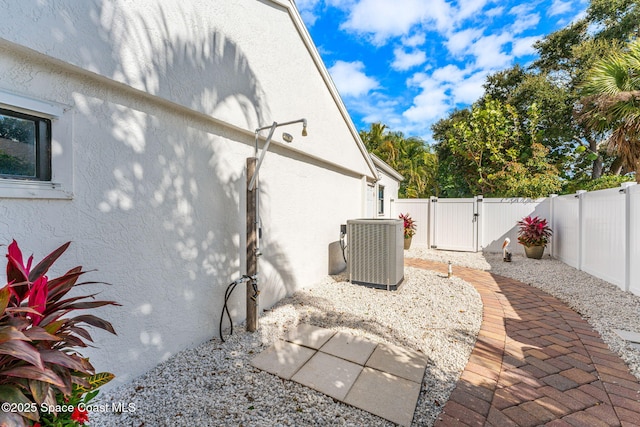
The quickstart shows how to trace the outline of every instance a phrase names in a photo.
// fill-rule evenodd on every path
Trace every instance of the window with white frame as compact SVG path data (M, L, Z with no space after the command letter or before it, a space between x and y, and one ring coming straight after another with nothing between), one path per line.
M4 178L25 179L44 181L51 181L51 120L44 118L0 108L0 177Z
M72 126L73 117L70 107L25 95L13 93L0 89L0 198L25 198L72 199L73 173Z
M380 185L378 187L378 215L384 215L384 186Z

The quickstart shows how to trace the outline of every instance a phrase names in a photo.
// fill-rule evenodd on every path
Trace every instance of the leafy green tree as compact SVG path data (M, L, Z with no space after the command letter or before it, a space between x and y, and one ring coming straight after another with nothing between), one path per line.
M590 129L606 136L606 141L611 151L617 154L628 171L636 171L636 181L640 183L640 41L633 41L623 52L615 51L594 64L587 74L582 90L584 97L582 101L583 108L580 112L581 121Z
M600 29L596 34L596 38L601 38L613 40L629 41L640 36L640 2L637 0L592 0L587 11L586 20L595 27Z
M533 68L552 77L563 84L570 95L570 105L577 105L581 96L580 88L586 79L586 74L602 56L603 52L615 52L620 50L626 42L640 35L640 0L592 0L583 18L562 29L548 35L535 45L540 56L533 64ZM587 182L585 165L591 161L591 178L596 180L605 174L620 174L623 161L620 157L609 162L610 157L601 148L603 141L603 135L574 117L571 121L575 130L574 139L579 145L577 151L566 153L575 157L575 162L568 171L568 178L580 182ZM605 178L602 182L614 182Z
M575 157L571 154L578 142L575 137L577 130L573 116L573 109L574 97L566 86L552 79L550 75L525 69L517 65L509 69L488 76L484 86L486 99L491 99L510 105L515 108L522 126L527 128L529 117L528 111L535 105L538 112L538 127L540 131L540 142L549 149L548 160L554 164L562 172L574 169Z
M455 155L448 143L449 137L453 134L456 123L468 121L471 116L471 109L462 109L456 110L447 117L440 120L432 126L432 137L436 142L434 146L437 157L437 170L438 196L452 198L473 196L474 192L465 178L472 173L469 163L461 156Z
M541 197L560 190L560 183L556 167L547 161L548 149L540 143L539 120L539 112L535 103L530 107L525 120L521 120L516 109L511 105L487 98L475 104L468 114L458 113L456 119L448 123L439 122L434 128L434 137L439 139L438 152L448 154L457 160L448 161L449 174L462 177L466 194L456 194L460 196L469 196L479 194L491 197Z

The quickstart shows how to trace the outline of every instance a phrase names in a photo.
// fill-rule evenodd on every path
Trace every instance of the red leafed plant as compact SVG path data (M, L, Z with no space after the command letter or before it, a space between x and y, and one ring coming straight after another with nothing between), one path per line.
M548 225L547 220L542 218L528 216L517 222L519 229L519 234L518 241L525 246L546 246L549 238L552 234L552 230Z
M416 230L416 222L411 218L409 214L401 214L400 213L399 218L403 220L404 224L404 238L406 239L411 237L415 234Z
M0 402L9 403L8 410L0 412L0 425L28 426L33 422L47 422L40 417L41 408L55 406L59 401L92 390L105 383L105 376L111 379L114 375L107 373L97 374L87 358L82 357L76 350L88 346L87 341L93 341L85 326L92 326L116 334L110 323L94 315L86 314L71 316L76 311L118 304L113 301L97 301L94 294L66 297L74 287L100 282L78 282L79 278L86 273L81 266L73 268L60 277L49 279L46 275L49 269L68 247L70 242L61 246L32 268L33 255L24 263L22 253L15 240L8 247L7 285L0 289ZM102 382L96 382L96 377L103 378Z

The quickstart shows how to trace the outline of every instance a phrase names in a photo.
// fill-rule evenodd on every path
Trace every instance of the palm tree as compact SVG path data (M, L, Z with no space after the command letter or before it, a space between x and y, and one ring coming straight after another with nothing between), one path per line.
M422 139L415 137L405 137L403 133L398 131L394 132L388 131L386 125L379 123L372 123L369 131L363 130L359 132L360 136L368 150L384 161L404 176L405 180L400 184L399 196L413 198L426 197L435 194L436 185L437 157L425 143Z
M614 152L620 157L628 171L636 171L636 181L640 184L640 40L636 40L628 45L627 49L614 52L594 64L587 74L582 90L584 96L582 100L583 108L579 115L581 120L591 129L606 135L610 150Z

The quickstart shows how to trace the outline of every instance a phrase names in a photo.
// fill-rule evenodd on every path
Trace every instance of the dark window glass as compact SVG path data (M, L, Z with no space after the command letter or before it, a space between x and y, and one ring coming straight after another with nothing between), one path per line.
M379 186L378 191L378 214L382 215L383 213L384 215L384 188L383 186Z
M47 119L0 108L0 177L49 181L51 177L51 162L50 158L51 136L51 121Z

